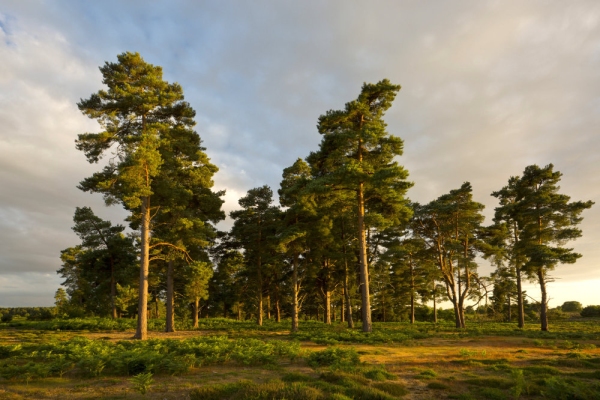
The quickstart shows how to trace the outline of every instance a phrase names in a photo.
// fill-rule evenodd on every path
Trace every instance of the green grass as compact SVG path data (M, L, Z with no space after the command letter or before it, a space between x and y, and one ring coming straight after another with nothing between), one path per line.
M291 334L289 321L278 323L268 321L260 328L252 321L237 321L220 318L199 320L199 332L182 332L181 338L113 341L115 337L128 337L123 332L133 332L135 320L86 319L31 321L20 319L0 324L0 387L18 393L11 397L0 391L0 398L45 398L38 393L54 390L54 398L61 392L78 394L68 398L91 398L84 391L91 387L103 390L103 398L135 398L147 389L146 397L161 398L160 393L176 390L178 398L227 399L396 399L409 394L410 388L420 387L424 396L461 399L563 399L600 399L600 352L595 347L600 341L600 325L597 321L561 321L551 325L552 332L540 332L537 325L529 325L521 331L512 324L494 323L471 323L466 330L459 330L448 324L374 323L374 333L362 333L359 328L351 330L340 324L327 325L314 321L301 321L299 333ZM162 320L150 323L150 331L160 332L163 328ZM130 380L135 376L152 378L154 383ZM410 395L420 399L418 391Z

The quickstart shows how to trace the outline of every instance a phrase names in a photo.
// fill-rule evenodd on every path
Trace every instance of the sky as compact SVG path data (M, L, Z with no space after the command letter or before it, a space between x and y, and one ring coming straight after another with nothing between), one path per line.
M117 206L105 207L101 195L80 192L75 186L101 167L87 162L74 143L79 133L100 131L98 124L79 113L76 103L103 88L98 68L126 51L139 52L146 61L163 67L165 81L181 83L187 100L197 112L196 128L213 163L221 169L215 176L215 189L226 189L225 212L238 208L237 200L251 188L268 184L276 193L283 169L317 149L321 139L316 127L318 117L356 98L363 83L388 79L403 86L385 117L389 132L404 139L404 154L398 161L409 171L414 187L407 193L412 201L428 202L468 181L473 185L475 200L485 204L486 223L490 224L497 202L490 194L531 164L552 165L563 174L560 191L575 200L600 200L600 1L377 1L190 1L107 0L92 2L72 1L0 0L0 307L49 306L59 285L60 251L80 242L71 229L75 207L89 206L101 217L122 224L126 213ZM583 237L570 244L583 256L576 264L558 266L548 287L551 308L573 299L587 305L600 303L600 203L583 213ZM534 283L526 286L531 296L539 300L539 288ZM485 275L492 269L483 262L479 271ZM226 220L220 227L226 229L232 223Z

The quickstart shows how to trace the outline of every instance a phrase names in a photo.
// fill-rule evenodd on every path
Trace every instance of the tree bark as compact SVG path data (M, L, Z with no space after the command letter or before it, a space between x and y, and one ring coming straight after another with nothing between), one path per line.
M298 258L299 258L298 254L294 254L293 264L292 289L292 329L291 327L292 332L297 332L299 328L298 327L298 315L299 311L298 294L298 290L299 286L298 281Z
M324 323L331 325L331 293L329 289L330 288L326 288L324 295Z
M345 299L345 295L344 290L342 290L341 303L340 316L340 320L342 323L346 322L345 313L346 315Z
M193 316L192 314L193 320L193 328L198 328L199 318L198 319L199 309L199 301L200 301L199 297L195 297L193 305Z
M111 296L111 303L112 315L112 319L116 319L117 317L117 309L115 300L116 298L116 281L114 275L114 260L112 255L110 256L111 272L110 284Z
M142 220L141 229L141 243L140 266L139 296L138 309L137 329L134 339L147 340L147 309L148 295L149 261L150 217L150 197L143 197L141 207Z
M538 268L538 278L540 286L541 292L541 307L540 311L541 331L548 331L547 305L547 299L546 280L543 267Z
M174 317L174 285L173 276L174 270L173 261L169 261L167 265L167 284L166 319L166 332L175 332Z
M372 324L370 302L369 279L366 238L364 222L365 214L364 183L360 181L357 192L358 218L359 261L360 265L360 280L362 300L362 318L363 332L372 332ZM359 140L358 147L358 161L361 166L362 164L362 140ZM363 118L361 115L361 130L363 123Z
M352 313L351 299L350 298L348 284L348 274L347 261L345 260L344 283L344 287L343 289L345 301L345 312L346 320L348 328L353 329L354 325Z
M525 321L524 320L524 305L522 289L521 268L517 263L516 268L517 292L517 296L518 318L518 328L524 328Z
M362 300L362 320L363 332L372 332L372 324L370 304L369 275L366 248L366 239L364 223L365 212L364 203L363 183L360 182L357 196L358 202L358 225L359 247L360 275L360 281Z
M409 264L411 280L411 286L410 307L410 323L413 324L415 323L415 288L414 267L412 258L412 254L410 254L409 257Z
M415 309L414 292L411 292L410 305L410 323L413 324L415 323Z

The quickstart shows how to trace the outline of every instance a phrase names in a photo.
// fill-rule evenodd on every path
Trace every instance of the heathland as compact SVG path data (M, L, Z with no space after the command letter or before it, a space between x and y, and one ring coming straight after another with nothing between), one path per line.
M94 398L203 399L426 399L437 398L460 399L600 399L600 320L583 318L554 321L551 332L540 331L537 325L526 325L523 330L510 323L470 321L466 329L457 329L450 322L430 323L374 323L373 332L367 333L335 323L329 325L314 321L303 321L298 332L291 332L290 321L274 322L267 319L262 327L251 321L238 321L220 318L200 319L197 328L166 333L163 321L150 320L148 341L133 340L136 321L92 318L30 321L18 317L0 325L0 397L8 399L90 399Z

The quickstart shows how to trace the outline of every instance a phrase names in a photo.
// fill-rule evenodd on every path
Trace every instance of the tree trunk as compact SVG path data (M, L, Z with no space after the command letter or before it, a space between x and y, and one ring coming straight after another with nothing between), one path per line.
M508 297L508 313L507 318L508 322L511 322L511 315L512 317L511 308L511 299L509 294Z
M342 293L341 300L340 319L340 320L343 324L345 321L345 315L346 311L345 304L345 295L346 294Z
M328 287L325 291L324 300L324 307L325 305L324 314L324 321L325 323L330 325L331 323L331 293Z
M149 250L150 228L150 197L143 197L141 207L142 222L141 227L141 238L140 270L139 293L137 329L133 338L143 340L147 339L147 313L148 291L149 265Z
M199 301L200 301L199 297L195 297L193 305L193 328L198 328L198 324L199 320L198 316L199 312Z
M263 324L263 284L262 279L261 262L261 258L259 254L258 261L258 307L257 324L260 326L264 325Z
M460 329L461 328L462 328L460 312L458 305L455 300L453 303L453 304L455 316L455 327Z
M414 267L412 258L412 254L410 254L409 257L409 262L411 281L411 286L410 307L410 323L413 324L415 323L415 307L414 300L415 288Z
M270 298L271 300L270 294L270 292L267 296L266 303L267 301L267 319L270 320L271 318L271 303Z
M111 299L112 319L116 319L117 317L117 309L115 300L116 298L116 281L114 275L114 260L112 254L110 257L111 270L110 287L111 294L110 295Z
M166 332L175 332L174 317L174 285L173 276L174 270L173 261L169 261L167 265L167 284L166 319Z
M362 300L362 320L363 332L372 332L372 324L370 304L369 275L366 248L366 239L364 223L365 212L364 203L363 183L360 183L357 194L358 208L358 226L359 248L360 276L360 281Z
M519 265L517 265L516 268L517 292L517 297L518 319L518 328L524 328L524 303L523 298L522 287L521 270Z
M413 324L415 323L415 309L414 292L411 292L410 305L410 323Z
M351 301L348 288L348 271L347 260L345 260L344 281L344 287L343 289L345 301L345 312L348 328L353 329L354 325L352 313Z
M548 331L547 305L547 300L546 281L544 273L543 267L540 267L537 273L541 291L541 306L540 311L541 331Z
M299 311L298 294L298 286L299 288L298 279L298 255L294 254L293 264L292 291L292 329L291 327L292 332L297 332L299 328L298 327L298 315Z
M281 316L280 303L279 298L277 298L275 304L276 317L276 321L278 324L281 320Z

